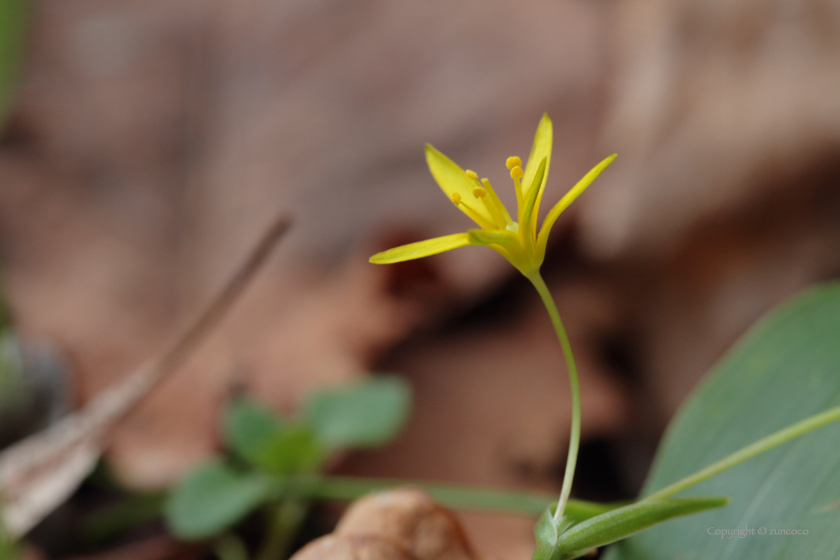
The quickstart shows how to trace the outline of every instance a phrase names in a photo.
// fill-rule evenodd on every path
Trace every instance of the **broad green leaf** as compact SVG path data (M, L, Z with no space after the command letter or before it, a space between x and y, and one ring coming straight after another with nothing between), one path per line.
M832 284L812 290L779 308L758 324L721 361L687 401L666 433L643 493L650 494L784 427L840 404L840 285ZM840 422L819 429L739 465L684 492L684 494L728 494L732 500L726 508L675 521L644 532L614 545L606 556L607 560L694 560L787 560L792 558L837 559L840 552ZM800 534L773 534L779 531L796 531Z
M376 377L356 385L345 388L321 391L315 394L305 403L304 412L306 421L315 431L321 442L329 449L374 447L388 442L399 432L408 416L411 402L411 392L407 383L397 377Z
M269 478L253 473L238 473L225 465L214 461L201 466L186 477L173 491L165 509L166 520L172 534L183 540L192 540L208 538L221 532L234 524L270 497L272 483Z
M18 74L22 55L29 10L29 2L24 0L0 0L0 128L4 125L12 100L14 87Z
M533 560L568 560L584 556L594 549L627 537L645 529L669 520L724 506L729 500L724 497L693 497L643 501L615 509L575 525L565 516L555 523L551 511L547 510L540 519L535 530L537 545Z

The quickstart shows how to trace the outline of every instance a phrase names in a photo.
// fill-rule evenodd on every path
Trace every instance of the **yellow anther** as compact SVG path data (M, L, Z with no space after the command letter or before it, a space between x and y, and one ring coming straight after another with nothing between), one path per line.
M520 158L516 156L513 156L506 159L506 167L510 170L511 170L515 167L521 167L522 162Z
M475 187L472 192L472 193L475 198L482 198L487 195L487 191L484 188L480 187Z
M466 170L466 174L469 178L473 180L477 180L479 178L478 177L477 173L471 170Z
M454 191L451 195L451 199L453 203L457 206L461 203L462 198L460 194Z
M521 167L517 165L510 169L510 176L514 179L520 179L524 176L524 172Z

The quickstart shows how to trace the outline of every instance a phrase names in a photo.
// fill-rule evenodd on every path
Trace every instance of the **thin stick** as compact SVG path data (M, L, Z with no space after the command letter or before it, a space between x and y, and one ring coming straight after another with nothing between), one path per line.
M18 442L0 454L0 495L2 499L2 523L10 535L19 536L24 534L71 495L96 464L115 424L138 405L161 380L173 372L188 359L221 321L264 263L290 225L289 219L281 218L274 221L244 263L240 266L221 292L186 330L156 358L139 367L96 396L81 410L68 416L45 430Z
M209 333L218 325L267 259L278 242L289 228L290 220L284 216L276 219L264 234L247 259L230 279L221 292L191 325L158 359L157 366L162 372L169 372L180 366L204 340Z

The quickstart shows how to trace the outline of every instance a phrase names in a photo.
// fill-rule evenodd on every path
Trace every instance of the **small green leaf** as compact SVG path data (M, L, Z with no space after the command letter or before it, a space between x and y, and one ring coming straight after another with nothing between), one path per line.
M238 399L230 403L225 418L225 439L229 447L235 454L261 470L275 474L297 474L314 472L321 464L326 454L315 434L309 427L290 423L266 408L246 399Z
M266 477L251 473L239 473L217 461L212 461L201 466L194 471L174 489L166 505L165 515L168 526L173 535L183 540L195 540L210 537L230 527L270 497L271 481Z
M375 447L386 443L397 435L407 418L411 403L411 393L407 382L395 377L376 377L352 387L322 391L315 394L305 403L304 414L307 422L315 431L320 441L329 449Z
M729 500L725 497L694 497L690 498L672 498L661 500L645 500L607 512L575 525L565 516L555 523L551 511L547 510L540 519L535 529L537 548L532 560L568 560L580 557L601 546L620 540L645 529L677 517L685 516L726 505Z
M279 416L266 408L246 399L239 398L230 402L227 407L224 423L224 435L227 446L230 450L243 459L253 464L259 461L265 449L282 429L287 425Z
M308 426L289 426L279 431L268 441L256 458L255 465L264 470L273 474L283 475L312 473L318 470L326 456L325 450L313 431Z

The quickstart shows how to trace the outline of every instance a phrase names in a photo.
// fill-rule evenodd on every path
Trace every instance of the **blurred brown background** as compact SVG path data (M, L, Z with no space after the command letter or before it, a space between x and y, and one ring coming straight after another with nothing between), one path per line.
M407 264L380 268L366 263L369 254L396 244L464 230L470 224L442 195L425 167L422 144L429 141L459 163L489 177L506 201L514 201L503 163L508 155L526 156L541 113L554 120L555 144L544 206L552 203L594 164L615 151L619 159L559 221L544 270L571 334L582 372L585 440L577 488L579 496L615 500L637 491L663 427L698 379L763 312L808 285L840 274L840 3L835 0L582 0L405 2L312 0L228 2L189 0L43 0L35 3L24 69L14 109L0 145L0 252L6 291L18 328L33 340L49 340L70 359L76 407L160 348L216 291L266 225L280 212L295 217L294 229L243 301L208 346L122 425L108 456L123 481L136 489L165 486L216 446L216 412L233 389L242 389L287 412L313 387L356 379L375 370L404 374L416 388L416 406L408 431L388 449L344 458L336 471L554 491L561 481L569 419L568 391L562 359L545 313L528 283L493 251L473 247ZM502 559L530 557L532 520L469 515L468 523L478 547Z

